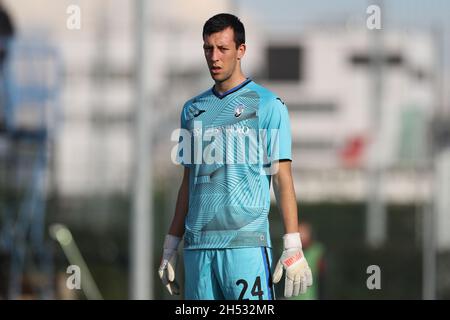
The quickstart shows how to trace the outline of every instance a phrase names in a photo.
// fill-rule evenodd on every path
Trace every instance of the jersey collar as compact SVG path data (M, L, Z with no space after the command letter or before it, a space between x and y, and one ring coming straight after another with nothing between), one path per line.
M215 96L220 99L222 99L228 95L237 91L252 81L249 77L245 81L231 89L227 91L222 94L218 93L214 88L214 86L212 87L212 91Z

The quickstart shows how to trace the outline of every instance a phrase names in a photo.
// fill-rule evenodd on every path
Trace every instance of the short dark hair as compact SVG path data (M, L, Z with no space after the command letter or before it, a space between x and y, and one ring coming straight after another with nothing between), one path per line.
M218 32L225 30L225 29L230 28L234 31L234 40L236 44L236 48L245 43L245 31L243 23L239 19L239 18L231 14L225 13L221 13L212 17L205 22L203 29L203 38L212 34Z

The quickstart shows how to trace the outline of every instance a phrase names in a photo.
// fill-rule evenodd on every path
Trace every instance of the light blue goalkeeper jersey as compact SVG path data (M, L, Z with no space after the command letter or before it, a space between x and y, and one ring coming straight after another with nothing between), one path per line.
M291 136L288 112L282 100L273 93L249 79L223 94L216 93L213 88L186 102L181 113L181 131L178 149L178 161L190 169L189 194L189 208L185 222L185 249L210 249L271 246L269 231L268 215L270 206L270 175L275 167L272 163L277 160L291 160Z

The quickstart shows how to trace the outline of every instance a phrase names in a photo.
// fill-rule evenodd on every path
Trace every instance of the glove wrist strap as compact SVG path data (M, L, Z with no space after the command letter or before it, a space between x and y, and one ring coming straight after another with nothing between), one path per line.
M296 232L297 233L289 233L284 235L283 238L284 249L300 248L301 250L302 246L300 235L300 233Z
M174 236L170 234L167 234L165 238L164 244L163 248L167 250L177 250L179 244L181 240L181 238Z

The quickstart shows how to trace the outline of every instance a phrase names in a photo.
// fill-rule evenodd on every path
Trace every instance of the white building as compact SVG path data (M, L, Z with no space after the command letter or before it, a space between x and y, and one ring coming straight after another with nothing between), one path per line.
M374 117L372 103L374 99L371 66L371 31L364 28L350 28L343 24L339 26L312 27L304 31L301 35L273 36L266 45L266 73L261 75L262 83L277 93L286 103L290 112L293 135L293 153L296 183L299 198L305 201L338 200L349 201L364 201L367 196L367 175L365 170L370 160L371 140L371 129ZM385 171L381 188L387 200L393 202L410 202L428 197L430 192L429 172L410 170L415 166L424 167L427 153L426 130L436 106L436 53L432 35L426 32L385 30L382 34L383 66L381 70L380 125L380 148L377 154Z
M370 47L370 31L364 28L350 30L344 26L339 27L312 28L297 36L283 37L277 36L272 38L268 45L268 80L263 83L279 94L289 107L292 122L295 164L300 168L336 168L346 165L352 167L365 166L367 159L364 146L370 138L370 130L372 118L371 101L373 97L371 90L371 75L369 63L372 59ZM382 156L383 164L388 167L398 166L411 151L410 157L423 157L424 147L416 140L416 154L408 149L403 152L402 127L410 114L420 116L419 121L426 121L433 114L436 102L434 89L435 69L435 54L432 36L423 32L409 33L391 31L385 31L382 36L383 40L384 60L382 72L381 124ZM348 142L360 137L366 142L362 147L361 160L354 163L347 163L341 155Z

